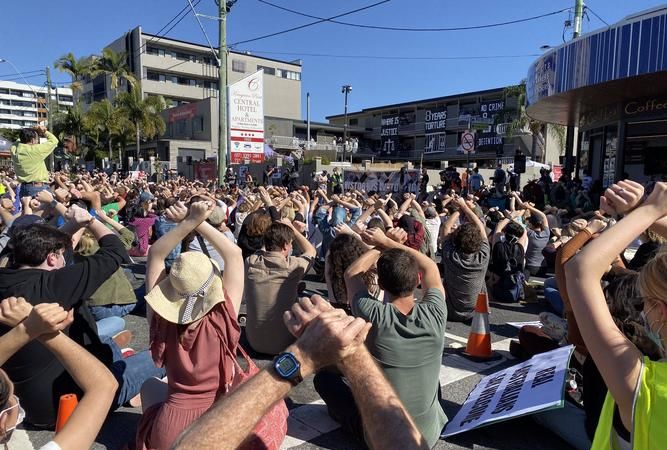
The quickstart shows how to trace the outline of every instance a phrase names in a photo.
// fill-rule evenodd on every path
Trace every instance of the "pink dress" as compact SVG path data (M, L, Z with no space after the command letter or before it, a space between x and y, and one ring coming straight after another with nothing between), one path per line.
M150 331L152 356L157 366L165 366L168 379L168 396L165 402L151 407L144 413L139 423L137 433L136 449L153 450L167 450L182 431L209 409L218 397L225 394L234 374L234 363L227 355L224 349L226 344L235 352L240 335L240 330L231 303L228 299L217 305L192 329L167 322L154 313ZM228 308L226 313L222 308Z

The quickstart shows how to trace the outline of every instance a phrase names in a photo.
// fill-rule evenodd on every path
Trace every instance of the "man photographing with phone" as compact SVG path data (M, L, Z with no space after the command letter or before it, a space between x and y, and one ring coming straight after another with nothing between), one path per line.
M11 147L12 160L18 181L21 183L21 196L28 196L33 197L40 191L48 189L49 173L44 160L54 151L58 144L58 139L41 124L35 128L28 128L21 130L20 137L20 141ZM48 140L44 143L40 143L40 137L44 136Z

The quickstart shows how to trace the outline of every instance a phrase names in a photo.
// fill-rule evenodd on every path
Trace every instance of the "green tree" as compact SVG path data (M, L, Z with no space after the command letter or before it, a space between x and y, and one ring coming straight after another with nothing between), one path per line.
M162 96L149 96L144 99L138 88L126 93L121 93L117 98L117 104L122 113L133 126L136 142L136 156L140 157L140 142L142 137L145 139L152 139L164 133L166 129L166 125L160 114L165 109L165 102Z
M20 137L20 129L19 129L0 128L0 136L4 137L7 140L13 142L19 141Z
M86 75L90 75L96 60L96 56L92 56L77 58L70 52L62 56L54 63L55 68L62 72L68 73L72 77L72 82L71 86L72 90L76 92L82 90L82 80Z
M543 140L546 132L556 140L562 153L565 145L565 128L559 125L547 123L533 119L526 113L526 81L524 78L518 85L506 87L504 91L505 103L506 106L505 111L497 120L509 123L506 129L507 136L516 136L527 132L532 135L531 156L532 161L536 161L537 146L538 140ZM509 98L516 98L517 108L507 108Z
M138 83L136 78L130 69L127 63L127 55L123 52L115 52L108 48L103 50L101 57L97 58L92 68L92 76L102 75L110 77L110 87L114 93L114 97L117 95L120 82L123 80L127 81L131 88L135 88Z
M109 162L113 159L113 148L114 142L119 142L121 134L128 133L130 126L128 120L123 111L116 107L108 100L106 99L93 103L84 116L84 126L87 134L92 137L98 146L105 141L108 151Z

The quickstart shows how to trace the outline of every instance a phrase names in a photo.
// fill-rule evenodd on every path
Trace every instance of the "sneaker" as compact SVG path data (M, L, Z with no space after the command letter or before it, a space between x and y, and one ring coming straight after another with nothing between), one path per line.
M129 330L124 330L113 336L113 340L118 346L121 349L128 346L128 344L132 341L133 337L133 333Z
M130 348L124 348L121 350L122 356L125 359L130 357L136 354L136 352L134 349Z

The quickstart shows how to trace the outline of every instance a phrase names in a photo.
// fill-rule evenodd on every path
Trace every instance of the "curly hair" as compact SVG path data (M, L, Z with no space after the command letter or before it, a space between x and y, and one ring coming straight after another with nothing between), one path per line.
M640 313L643 309L644 301L640 293L639 282L640 277L638 273L632 273L614 277L605 288L604 291L609 310L617 326L626 337L644 354L653 360L659 360L661 357L659 348L647 337Z
M346 293L346 287L343 276L346 269L357 259L367 251L362 242L354 236L347 234L338 234L331 243L326 258L325 268L329 280L331 284L331 293L338 303L349 303ZM371 294L375 296L379 293L379 289L377 285L377 276L374 270L366 273L364 277L364 281Z
M482 246L483 238L477 225L473 223L466 223L455 229L453 236L453 241L456 248L466 254L474 254L480 251Z

